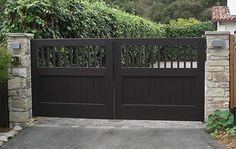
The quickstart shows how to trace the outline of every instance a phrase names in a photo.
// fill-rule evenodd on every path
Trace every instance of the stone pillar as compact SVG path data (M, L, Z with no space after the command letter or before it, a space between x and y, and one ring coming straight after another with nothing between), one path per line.
M24 127L31 123L32 113L32 107L31 74L31 66L30 45L30 41L33 37L33 34L21 33L10 33L6 35L7 39L8 49L11 52L12 56L12 63L9 67L8 71L9 71L8 89L9 99L9 115L10 127L15 127L13 126L18 125Z
M213 112L217 109L227 109L229 105L229 99L230 101L229 92L229 38L230 32L222 31L217 31L213 32L206 32L207 44L207 56L205 72L205 108L206 108L205 112L206 116L205 118L207 119L207 116ZM219 43L221 42L226 44L224 45L226 46L214 46L212 45L213 41Z

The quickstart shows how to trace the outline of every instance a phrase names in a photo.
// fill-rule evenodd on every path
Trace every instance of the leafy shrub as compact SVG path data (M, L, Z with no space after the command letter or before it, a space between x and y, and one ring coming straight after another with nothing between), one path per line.
M0 31L0 38L3 38L5 33L12 32L29 32L34 33L36 38L118 38L120 37L125 38L136 37L134 38L145 37L201 37L207 31L211 31L215 29L211 22L200 22L194 18L171 20L169 25L163 25L155 23L143 18L107 6L105 3L96 1L92 3L86 0L63 0L59 1L53 0L17 0L15 1L7 0L5 7L5 12L4 21Z
M0 39L4 38L4 34L10 32L27 32L34 33L36 38L124 38L159 37L201 37L206 31L215 30L211 22L200 22L193 18L185 19L172 20L169 25L163 25L155 23L141 17L129 14L120 10L109 7L103 2L98 1L90 2L86 0L15 0L15 1L7 0L5 4L4 20L5 20L0 28ZM154 51L155 56L164 60L170 60L171 57L175 57L174 61L178 56L181 59L188 58L184 60L196 60L196 49L192 48L188 48L179 53L180 49L176 48L171 48L174 50L169 50L165 53L161 55L157 55L158 50ZM181 56L176 55L181 53Z
M236 135L236 126L234 124L234 118L233 114L228 111L230 110L216 110L213 114L209 115L208 120L206 126L207 131L211 134L211 136L215 137L221 133L225 133L230 136L232 135Z
M7 52L6 48L0 45L0 82L6 79L7 79L8 73L8 69L7 71L8 65L10 63L11 57L9 53Z
M214 31L215 29L215 28L212 22L192 22L193 24L187 22L185 23L176 21L177 22L173 22L165 27L166 33L166 37L202 37L205 33L207 31Z
M200 21L194 18L184 19L185 18L180 18L176 20L170 20L169 24L172 26L183 27L194 25L202 23Z
M6 2L5 17L4 22L1 28L1 37L3 38L4 33L13 32L29 32L34 33L36 38L98 38L137 37L162 37L166 34L163 26L142 18L138 16L132 15L119 10L108 7L105 3L101 2L97 2L91 3L85 0L64 0L60 1L50 0L19 0L13 1L9 0Z

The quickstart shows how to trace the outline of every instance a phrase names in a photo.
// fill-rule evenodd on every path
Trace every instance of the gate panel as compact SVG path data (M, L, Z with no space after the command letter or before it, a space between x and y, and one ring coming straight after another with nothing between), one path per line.
M46 39L42 40L32 40L32 75L33 97L33 116L47 116L70 117L99 118L113 118L113 60L112 47L113 43L112 40L106 39L59 39L55 40Z
M236 35L230 35L230 109L236 109Z
M116 40L114 44L115 49L115 118L122 119L151 119L174 120L198 120L203 121L204 115L204 77L205 43L205 38L174 38L172 39L124 39ZM193 51L188 55L192 56L184 56L184 52Z

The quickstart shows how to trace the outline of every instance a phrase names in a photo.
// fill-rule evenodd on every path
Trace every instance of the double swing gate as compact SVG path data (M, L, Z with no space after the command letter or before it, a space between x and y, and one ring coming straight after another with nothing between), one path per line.
M113 119L148 119L171 120L188 120L203 121L204 115L204 82L205 42L204 38L160 38L156 39L35 39L31 41L32 47L32 75L33 97L33 116L63 117L100 118Z

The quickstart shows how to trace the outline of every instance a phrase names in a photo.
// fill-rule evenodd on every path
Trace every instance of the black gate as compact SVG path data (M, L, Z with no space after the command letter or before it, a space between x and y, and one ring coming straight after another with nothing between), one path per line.
M1 81L0 84L0 127L8 127L9 123L9 118L8 103L8 82L6 81Z
M71 117L96 118L123 119L151 119L174 120L192 120L203 121L204 115L204 74L205 52L205 38L173 38L171 39L161 38L159 39L54 39L32 40L32 74L33 96L33 112L34 116L48 116Z
M113 118L113 67L112 40L95 39L91 40L73 39L61 39L57 40L32 40L32 69L33 115L38 116L49 116L72 117L108 118Z
M115 114L116 118L127 119L150 119L173 120L199 120L203 121L204 115L204 85L205 39L201 38L185 38L179 39L173 38L175 39L123 39L115 41L115 102Z

